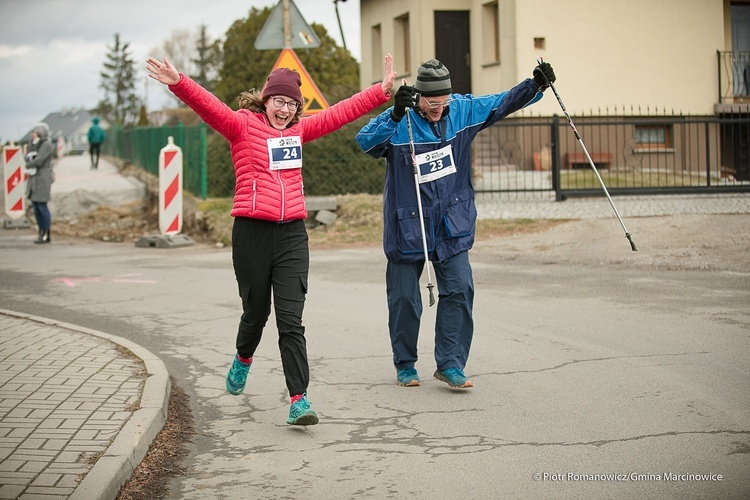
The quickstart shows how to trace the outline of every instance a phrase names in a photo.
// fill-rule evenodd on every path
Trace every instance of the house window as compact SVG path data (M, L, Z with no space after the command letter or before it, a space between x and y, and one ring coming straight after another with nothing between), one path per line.
M669 125L634 125L634 138L638 148L642 150L655 150L673 148L672 139L672 127Z
M499 24L499 17L498 2L495 1L484 4L482 7L483 38L484 60L484 64L491 64L500 62Z
M732 3L730 8L731 20L732 60L732 66L735 96L745 96L750 95L750 80L747 67L750 67L748 60L748 52L750 52L750 5L736 3Z
M372 54L372 69L371 67L373 82L378 81L382 72L383 57L382 50L382 38L381 25L379 24L371 27L371 42L372 46L371 50Z
M410 46L410 28L409 15L408 13L395 19L394 33L395 39L394 61L400 65L397 70L400 75L406 75L411 73Z

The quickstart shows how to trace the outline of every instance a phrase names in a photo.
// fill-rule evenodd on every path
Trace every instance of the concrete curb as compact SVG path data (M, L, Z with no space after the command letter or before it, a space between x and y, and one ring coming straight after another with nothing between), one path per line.
M166 422L171 388L169 374L162 360L143 347L123 338L75 325L46 318L0 309L0 314L21 318L94 336L105 339L128 350L143 361L147 374L141 398L140 408L133 413L105 452L88 472L69 498L73 500L106 499L115 499L121 486L129 479L133 471L142 461L154 439Z

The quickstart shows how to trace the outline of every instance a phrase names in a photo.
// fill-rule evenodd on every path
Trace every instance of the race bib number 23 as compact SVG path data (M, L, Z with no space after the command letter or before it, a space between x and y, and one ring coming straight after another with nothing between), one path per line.
M456 173L456 168L453 159L451 146L449 145L438 150L416 155L416 160L419 171L419 183L429 182Z

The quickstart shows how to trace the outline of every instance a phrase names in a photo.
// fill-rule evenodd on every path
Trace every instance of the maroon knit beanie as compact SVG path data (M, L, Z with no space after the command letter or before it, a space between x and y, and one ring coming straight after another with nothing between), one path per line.
M300 88L301 84L300 75L295 71L285 68L277 68L270 73L268 77L261 96L264 101L271 96L285 96L293 99L301 104L303 100Z

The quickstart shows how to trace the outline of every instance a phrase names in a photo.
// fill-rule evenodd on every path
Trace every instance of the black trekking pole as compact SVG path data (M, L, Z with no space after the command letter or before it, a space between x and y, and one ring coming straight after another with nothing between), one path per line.
M606 196L630 244L632 251L637 251L637 247L633 241L631 235L627 230L617 209L614 204L612 199L588 151L583 142L581 137L576 128L561 99L552 82L549 81L544 73L540 72L553 92L564 114L578 141ZM538 66L544 62L540 56L537 60Z

